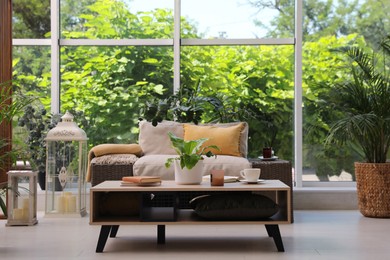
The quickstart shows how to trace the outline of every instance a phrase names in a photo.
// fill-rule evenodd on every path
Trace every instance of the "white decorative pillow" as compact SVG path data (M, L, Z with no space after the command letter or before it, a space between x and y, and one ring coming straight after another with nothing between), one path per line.
M171 146L171 142L168 136L168 132L171 132L177 136L183 138L183 124L178 122L170 121L163 121L156 126L153 126L151 122L141 121L139 124L139 144L144 154L144 155L159 154L176 154L175 150Z

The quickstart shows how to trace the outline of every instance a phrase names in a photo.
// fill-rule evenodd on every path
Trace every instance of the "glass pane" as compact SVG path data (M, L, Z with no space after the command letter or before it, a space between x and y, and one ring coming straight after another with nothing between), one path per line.
M19 159L28 160L34 168L34 170L44 171L46 162L45 137L50 125L51 80L50 73L50 46L13 46L13 75L14 99L23 103L27 100L32 102L22 109L23 111L19 116L14 118L13 131L13 149L18 152Z
M229 39L246 38L250 39L255 38L265 38L281 36L282 37L293 37L294 33L294 0L281 1L282 3L278 5L271 4L267 1L260 0L256 1L248 0L182 0L182 10L181 14L184 20L182 20L182 38L201 38L205 39L216 38L224 38ZM284 24L283 29L279 26L275 26L276 21Z
M382 38L390 29L388 21L388 15L390 11L390 6L381 1L337 1L337 5L329 1L315 0L305 2L304 31L303 62L303 81L304 105L303 116L304 138L303 162L304 168L303 181L350 181L355 180L353 162L364 160L362 149L354 143L341 146L333 145L328 147L324 143L332 125L346 115L345 107L336 106L332 93L336 85L350 79L351 75L349 68L351 64L343 53L331 51L336 48L355 45L365 48L377 48L378 44Z
M193 88L197 86L196 81L200 79L200 91L198 95L217 99L221 102L214 106L209 104L202 118L204 122L217 121L223 122L240 121L247 121L249 125L249 157L256 158L261 155L263 147L272 146L276 155L283 159L293 160L293 120L294 76L294 50L293 46L208 46L197 47L191 46L182 47L182 87Z
M61 37L69 39L143 39L164 39L173 37L173 0L149 0L148 1L142 0L122 1L118 0L113 1L101 0L87 0L81 1L65 0L61 2Z
M50 37L49 33L51 28L50 13L50 0L31 1L29 0L12 0L13 14L13 38L32 38L30 39L48 38Z
M155 98L162 98L172 94L173 84L173 52L172 47L98 47L83 46L79 47L61 47L61 108L62 112L73 109L77 111L76 116L86 131L89 139L88 144L93 145L104 143L128 143L137 141L138 125L138 120L140 116L140 111L148 100Z

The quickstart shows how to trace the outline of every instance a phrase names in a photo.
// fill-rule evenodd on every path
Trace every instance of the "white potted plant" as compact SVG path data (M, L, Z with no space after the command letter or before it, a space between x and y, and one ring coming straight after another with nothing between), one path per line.
M214 145L211 145L203 147L201 146L209 139L203 138L195 140L191 140L187 141L182 138L175 136L173 133L169 132L168 135L171 141L173 147L179 156L180 157L171 158L167 159L165 165L168 169L174 163L175 175L175 179L176 183L181 184L197 184L201 183L203 174L203 156L209 157L216 156L209 150L210 148L220 150L218 146Z

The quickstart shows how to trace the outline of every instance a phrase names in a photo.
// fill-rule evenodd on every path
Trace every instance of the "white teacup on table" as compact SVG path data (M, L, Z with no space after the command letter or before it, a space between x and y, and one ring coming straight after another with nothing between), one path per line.
M240 172L241 177L242 177L249 183L257 183L259 179L260 175L260 168L250 168L242 170Z

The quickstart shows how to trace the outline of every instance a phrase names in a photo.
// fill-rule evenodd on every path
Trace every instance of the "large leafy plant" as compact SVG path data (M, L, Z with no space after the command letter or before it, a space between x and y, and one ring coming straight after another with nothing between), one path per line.
M352 62L350 68L352 78L342 83L336 85L334 98L336 105L342 107L345 112L344 116L339 120L334 123L329 132L327 139L328 144L333 142L344 143L349 142L357 143L361 148L364 154L366 161L370 163L385 163L390 145L390 78L389 67L390 63L387 59L390 53L390 36L382 40L380 51L366 51L361 48L355 47L345 47L337 50L345 53Z
M36 98L32 97L27 97L21 94L18 89L14 88L13 87L11 82L4 82L0 84L0 124L12 124L14 117L20 115L24 107L30 103ZM12 149L12 140L7 139L3 136L0 136L0 170L7 171L11 165L15 163L18 158L19 154L17 150ZM0 207L6 217L7 215L7 210L5 201L5 197L7 190L11 188L6 184L5 184L0 187Z
M140 112L140 119L144 119L151 122L155 126L163 120L173 120L178 122L182 122L198 124L201 120L206 111L208 106L212 107L211 111L221 111L223 104L216 96L205 96L201 95L201 82L198 78L193 86L182 85L177 93L164 98L159 97L154 100L146 101Z
M168 158L165 164L166 167L169 168L175 159L180 161L180 165L182 169L186 168L190 170L205 156L209 157L216 156L208 149L212 148L218 150L220 150L218 146L214 145L207 146L203 147L201 146L209 139L203 138L195 140L191 140L187 141L182 138L175 136L173 133L169 132L168 135L171 141L173 147L179 156L180 157L174 158Z

